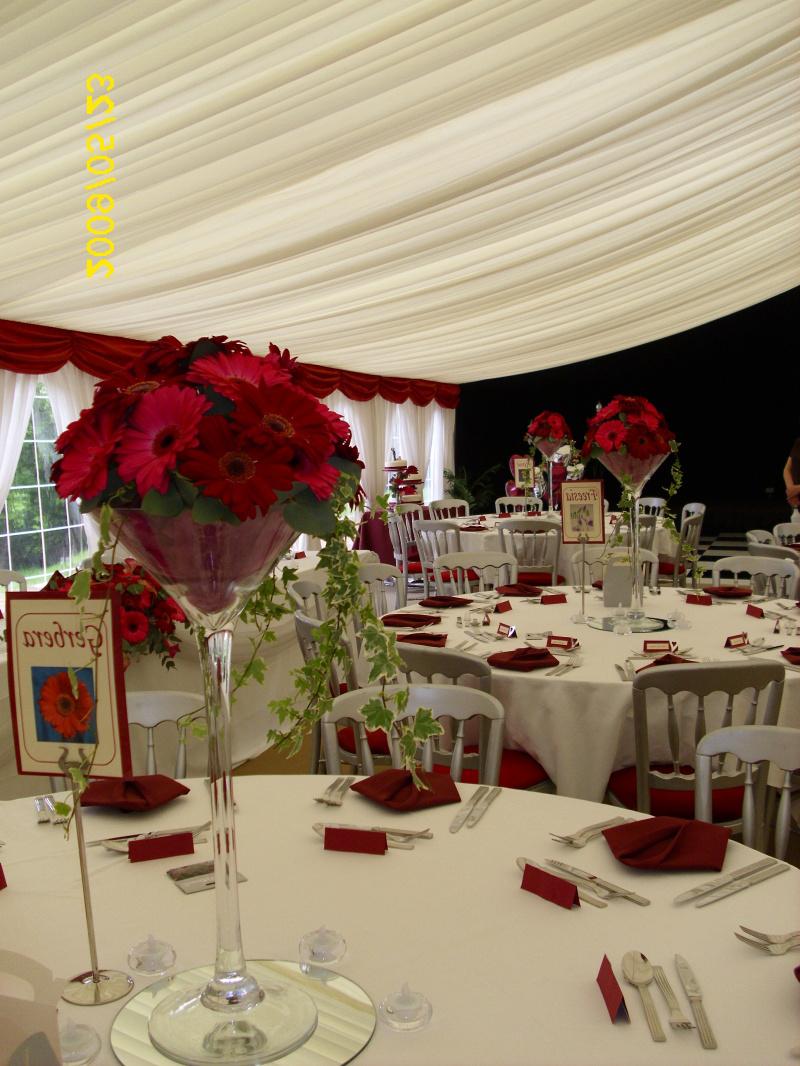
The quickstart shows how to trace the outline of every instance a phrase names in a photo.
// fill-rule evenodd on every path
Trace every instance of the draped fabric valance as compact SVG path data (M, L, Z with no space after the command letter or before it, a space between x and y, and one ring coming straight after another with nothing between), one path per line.
M146 346L147 342L112 336L74 331L0 319L0 369L26 374L53 373L68 363L94 377L102 377L137 358ZM301 363L301 377L304 387L321 399L338 390L353 401L366 402L378 396L394 404L401 404L408 400L421 407L435 402L442 407L452 409L458 405L459 385L440 382L351 372L334 368Z

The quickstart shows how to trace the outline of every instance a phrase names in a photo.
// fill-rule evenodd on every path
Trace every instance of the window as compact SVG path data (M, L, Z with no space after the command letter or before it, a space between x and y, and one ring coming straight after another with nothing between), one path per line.
M0 514L0 567L18 571L26 577L30 589L40 589L55 569L71 573L89 553L82 517L77 504L61 500L50 480L50 469L55 456L54 444L57 434L53 413L44 382L40 380L37 385L32 413L12 485L5 506Z

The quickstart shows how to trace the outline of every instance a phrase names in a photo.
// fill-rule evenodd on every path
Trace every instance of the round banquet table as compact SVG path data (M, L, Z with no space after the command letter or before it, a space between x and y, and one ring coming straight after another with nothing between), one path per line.
M746 630L751 640L773 636L774 618L759 619L746 615L746 605L740 600L719 601L712 606L689 605L678 591L667 587L658 594L645 593L645 613L664 619L679 611L689 628L625 636L575 623L570 619L580 610L581 594L570 586L558 588L568 598L565 604L541 605L522 598L507 598L512 610L490 616L490 628L481 627L477 632L496 633L499 622L516 626L518 637L489 644L475 641L468 652L483 656L524 646L526 634L551 630L553 634L579 638L581 665L560 677L548 677L546 669L526 673L494 668L491 688L506 710L506 745L527 751L541 763L557 787L558 794L602 801L611 771L635 764L631 685L620 678L615 666L632 653L642 652L644 639L676 639L681 646L694 649L686 658L741 662L741 653L724 649L726 637ZM424 631L447 634L447 649L456 650L474 635L457 624L459 614L466 623L468 611L453 608L436 612L442 620ZM800 728L800 673L788 669L778 724ZM670 761L665 716L651 738L651 758ZM706 702L708 731L720 726L724 700L713 696ZM586 616L603 617L614 613L603 608L601 593L586 594ZM800 638L778 635L768 643L800 644ZM682 751L682 760L694 763L693 743ZM761 657L786 664L777 649ZM734 725L738 710L743 712L747 701L740 697L734 705ZM529 642L544 647L545 638L536 636ZM787 611L800 623L800 610ZM641 659L635 665L644 667L649 660ZM408 611L419 611L418 605L410 604Z
M504 790L475 828L448 833L456 804L405 815L387 811L351 792L340 809L313 802L331 779L303 776L235 778L239 867L248 880L239 886L245 950L249 957L296 959L299 936L324 924L345 936L348 954L333 967L362 986L376 1003L406 981L433 1004L432 1022L420 1032L396 1033L378 1023L374 1037L356 1061L372 1066L470 1066L546 1063L550 1066L637 1066L706 1062L696 1031L671 1031L659 991L652 991L667 1037L665 1048L651 1041L637 993L621 979L621 956L633 948L664 967L685 1012L690 1012L672 961L676 952L685 956L694 969L719 1046L716 1060L728 1066L755 1066L785 1062L798 1037L796 1021L800 990L792 972L796 957L764 955L734 939L739 924L774 933L800 927L800 871L794 869L705 908L673 904L672 897L714 876L707 872L642 872L618 864L601 837L578 851L551 841L548 832L564 833L617 814L619 810L569 798ZM9 887L0 893L4 949L30 956L62 979L89 966L75 841L50 824L37 825L29 798L0 803L0 854ZM125 970L128 947L151 932L176 946L179 970L214 961L214 893L184 896L166 876L167 868L211 857L209 843L197 845L195 855L130 864L126 856L93 846L88 853L100 965ZM648 908L617 898L603 910L585 905L568 911L522 890L515 858L522 855L539 862L556 857L651 898ZM391 850L383 856L328 852L310 826L316 821L431 828L434 839L418 841L414 851ZM90 809L85 814L86 838L199 824L208 817L207 789L194 779L190 794L150 814L127 815ZM625 993L632 1024L612 1024L594 979L606 954ZM82 1009L62 1002L58 1009L74 1020L93 1025L103 1036L99 1065L114 1064L108 1031L121 1004ZM759 857L744 846L730 843L723 870L737 869ZM25 997L20 981L0 973L0 993ZM135 975L137 992L154 980ZM475 786L460 785L461 798L469 798Z

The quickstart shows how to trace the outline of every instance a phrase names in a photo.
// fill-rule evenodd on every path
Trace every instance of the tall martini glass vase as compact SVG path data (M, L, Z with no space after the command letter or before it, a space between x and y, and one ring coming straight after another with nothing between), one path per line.
M629 614L632 619L644 618L644 593L643 572L640 555L639 502L644 486L652 475L664 461L669 453L655 455L645 458L638 458L622 452L607 452L597 456L601 463L619 480L623 487L628 489L630 497L630 515L632 586L632 602Z
M149 1020L149 1037L154 1046L169 1059L192 1066L224 1063L233 1066L254 1066L284 1055L305 1042L317 1026L315 1002L301 990L277 983L264 987L247 971L240 926L230 732L230 684L232 627L248 598L298 534L285 521L278 506L266 514L235 525L223 522L196 524L187 510L174 517L154 516L135 509L115 509L112 526L123 548L139 561L181 605L195 629L203 675L209 726L209 764L216 900L216 955L213 976L206 985L171 994L157 1004Z
M536 440L536 445L547 461L548 467L548 511L553 513L556 509L553 496L553 469L554 455L566 442L567 438L553 440L543 437Z

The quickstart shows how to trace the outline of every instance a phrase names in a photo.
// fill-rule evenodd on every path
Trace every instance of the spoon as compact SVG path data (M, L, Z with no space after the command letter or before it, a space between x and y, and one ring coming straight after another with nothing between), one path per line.
M666 1037L659 1020L648 986L654 979L653 967L641 953L636 951L629 951L623 956L622 963L623 973L627 982L637 987L653 1041L658 1042L666 1042Z

